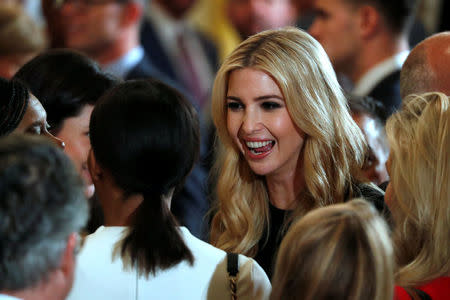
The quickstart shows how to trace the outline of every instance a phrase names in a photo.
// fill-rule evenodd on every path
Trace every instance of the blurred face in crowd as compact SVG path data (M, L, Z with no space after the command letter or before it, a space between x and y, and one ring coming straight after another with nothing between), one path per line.
M163 6L166 10L168 12L175 18L181 18L186 15L186 14L192 6L196 3L196 0L152 0L155 1L160 5Z
M314 3L314 10L316 14L315 19L308 31L313 37L319 41L328 55L336 71L346 74L351 72L347 69L353 64L351 63L359 52L358 21L358 9L352 6L345 0L316 0Z
M228 15L231 22L243 39L247 38L249 36L268 29L274 29L276 28L294 24L296 20L297 14L295 7L291 0L228 0Z
M364 167L363 172L366 178L378 185L390 179L389 178L385 165L389 155L387 147L383 143L382 139L385 138L381 128L377 125L375 120L366 114L354 114L352 117L362 131L369 147L369 155Z
M123 13L122 6L126 4L115 1L96 0L92 1L80 0L70 0L62 3L58 10L61 17L63 39L66 47L75 49L86 53L91 56L102 52L105 48L110 46L115 41L124 21L122 17Z
M87 162L88 156L91 146L89 136L89 126L90 118L94 105L85 105L79 114L76 116L65 119L60 130L55 135L59 138L65 141L65 152L71 159L82 178L85 184L85 195L89 198L93 195L95 189L88 169Z

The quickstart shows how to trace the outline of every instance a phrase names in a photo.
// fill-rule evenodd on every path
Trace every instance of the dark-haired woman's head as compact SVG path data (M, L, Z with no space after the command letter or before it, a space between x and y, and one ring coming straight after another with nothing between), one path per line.
M18 81L14 80L7 80L0 77L0 136L5 136L14 133L23 133L47 136L57 144L62 147L64 144L57 138L51 134L48 130L47 115L45 110L37 98L31 94L25 85Z
M198 131L198 123L195 111L182 95L173 89L157 81L142 80L123 83L114 88L102 97L93 112L90 127L90 135L93 152L98 163L112 174L118 186L128 193L144 193L148 191L157 192L161 195L168 193L171 189L180 186L190 171L198 155L199 140Z
M87 158L90 147L89 134L89 119L94 106L99 97L116 82L112 77L102 72L96 63L82 54L69 50L49 50L36 57L23 66L14 77L26 84L33 94L40 99L48 115L48 121L51 127L50 131L56 136L64 140L66 144L66 153L72 160L85 181L87 189L87 195L91 196L94 190L87 168Z
M25 83L33 94L40 99L48 114L48 120L52 128L52 132L57 134L64 124L65 119L79 115L85 105L94 105L100 96L108 89L114 85L115 81L111 76L105 74L94 61L82 54L72 50L62 49L50 50L39 55L21 67L14 77Z
M140 80L121 83L101 97L92 114L90 125L90 134L92 149L92 155L89 166L107 219L110 214L108 201L109 197L104 194L112 189L104 186L102 174L107 174L113 181L113 185L121 190L125 201L136 195L142 196L142 201L130 217L130 233L123 241L122 254L133 266L137 261L140 272L147 274L159 268L166 268L186 259L192 262L192 256L182 241L175 227L176 223L169 211L168 203L164 200L170 197L173 190L180 187L191 170L199 152L199 129L198 120L194 109L181 94L172 88L158 81L152 80Z

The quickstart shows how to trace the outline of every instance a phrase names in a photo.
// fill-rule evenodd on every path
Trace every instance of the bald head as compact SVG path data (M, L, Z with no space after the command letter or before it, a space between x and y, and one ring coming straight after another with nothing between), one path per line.
M410 94L415 94L427 92L438 91L450 96L450 31L434 34L420 43L412 50L404 64L401 71L400 83L401 87L401 97L403 98Z

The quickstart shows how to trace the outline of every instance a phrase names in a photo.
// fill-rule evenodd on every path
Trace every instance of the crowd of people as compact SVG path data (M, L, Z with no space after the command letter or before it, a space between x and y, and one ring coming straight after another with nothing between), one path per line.
M42 14L46 21L46 36L28 28L33 21L18 4L0 4L0 81L0 299L73 299L331 299L372 300L450 299L450 35L447 31L436 33L409 47L417 1L347 0L277 0L269 4L259 0L228 0L228 13L242 41L222 60L214 41L187 20L195 1L146 0L42 0Z

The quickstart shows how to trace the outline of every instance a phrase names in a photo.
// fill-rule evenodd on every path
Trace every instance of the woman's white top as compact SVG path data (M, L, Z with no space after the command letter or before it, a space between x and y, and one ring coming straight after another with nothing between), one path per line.
M117 242L121 240L125 227L102 227L94 233L86 237L84 244L78 256L73 287L67 299L72 300L105 299L109 300L162 299L231 299L226 267L226 252L216 248L195 237L184 227L179 227L182 236L187 246L193 254L194 262L192 266L186 262L182 262L175 266L158 272L155 276L138 276L136 270L124 270L120 256L113 257L114 248ZM239 269L237 287L238 300L251 299L268 299L271 291L271 286L264 270L252 259L239 254Z

